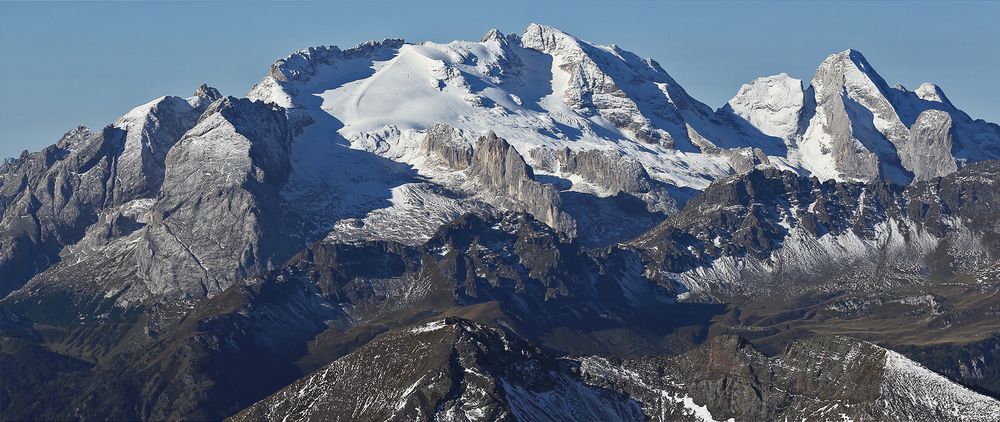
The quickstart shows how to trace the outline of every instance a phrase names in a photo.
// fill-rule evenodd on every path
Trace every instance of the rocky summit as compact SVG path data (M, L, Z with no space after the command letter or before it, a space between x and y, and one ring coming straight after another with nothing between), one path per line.
M596 45L549 26L531 24L519 35L490 30L478 41L412 43L397 39L303 49L275 62L244 97L227 96L205 84L188 97L165 96L140 105L100 130L76 127L49 147L0 164L0 420L629 420L688 421L771 420L997 420L1000 407L1000 126L967 115L936 85L890 86L860 51L830 54L807 83L783 73L751 80L715 111L691 96L661 65L615 46Z

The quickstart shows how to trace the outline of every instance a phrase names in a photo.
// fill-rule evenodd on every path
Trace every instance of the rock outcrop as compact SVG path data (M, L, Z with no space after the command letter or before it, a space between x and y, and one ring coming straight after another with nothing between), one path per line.
M895 116L883 93L884 81L874 73L861 55L855 51L850 50L830 57L821 64L812 82L811 89L815 99L815 110L801 141L800 146L804 167L821 179L868 181L882 178L884 172L895 171L899 183L909 182L898 166L898 156L895 160L895 145L902 145L906 137L906 129ZM875 125L875 115L884 122L885 135ZM893 165L897 167L890 169L884 167Z
M648 192L654 188L655 183L640 163L629 157L609 151L597 150L573 151L568 148L564 148L555 153L559 171L577 175L611 192L642 193Z
M1000 411L1000 402L957 385L893 351L868 343L841 337L820 337L793 342L774 356L767 356L742 339L728 336L718 336L696 349L680 356L668 356L611 361L598 358L581 358L581 372L589 384L623 392L643 404L644 413L653 421L680 420L696 415L698 420L741 420L754 419L781 420L807 417L846 419L954 420L977 419Z
M421 147L421 151L426 155L447 168L453 170L465 170L472 164L473 150L472 146L467 143L455 129L448 125L444 124L436 124L428 129L423 139Z
M531 23L525 30L521 38L522 47L545 53L553 57L554 65L566 73L569 79L562 95L566 104L586 115L594 114L606 119L622 131L643 142L663 145L669 148L691 150L691 143L684 128L685 123L701 127L712 119L712 110L689 96L655 61L642 59L615 46L610 46L610 51L597 48L554 28Z
M371 41L360 44L353 48L342 50L336 46L330 46L312 47L298 51L274 62L271 67L267 77L253 86L246 96L250 99L271 102L283 107L292 107L290 97L299 94L293 82L304 83L311 79L321 67L333 65L339 62L367 56L382 55L389 53L405 44L403 39L386 39L380 42Z
M952 153L953 144L951 135L952 125L952 119L948 113L938 110L928 110L921 113L910 129L909 138L907 142L900 151L901 163L913 172L915 181L923 181L953 173L959 168Z
M521 207L531 215L555 229L570 236L574 236L576 232L575 222L570 216L560 209L561 202L558 192L553 186L537 182L531 167L527 165L524 158L508 143L491 132L478 139L468 174L475 183L487 189L488 195L511 199L517 207Z
M968 166L948 176L914 184L906 188L884 181L868 183L836 183L774 170L758 170L718 182L657 227L629 243L647 253L654 270L680 274L678 279L703 293L714 290L720 297L754 295L771 288L783 291L819 289L828 290L838 286L866 291L875 287L894 285L903 280L972 272L989 278L991 262L996 261L997 249L991 238L998 228L991 205L1000 199L995 190L997 162L984 162ZM882 268L883 262L915 262L925 262L915 269L899 263L895 274ZM965 262L961 265L939 264L930 257L946 253L950 262ZM963 244L959 247L942 248L950 244Z
M913 92L901 86L890 87L859 51L848 50L830 56L820 65L809 87L803 90L799 81L782 74L758 79L742 87L737 95L718 113L739 127L752 127L765 135L783 139L787 147L787 157L803 170L823 180L855 181L890 180L900 185L949 174L973 156L978 160L1000 158L1000 126L973 119L953 106L938 86L926 82ZM766 147L761 146L766 155L781 155Z
M426 418L435 419L542 420L558 415L575 415L577 420L638 420L643 418L639 405L616 392L582 384L569 367L554 357L504 330L457 318L446 318L409 329L396 331L379 338L233 417L232 421L277 420L290 416L306 421L349 419L380 420ZM368 406L371 393L393 398ZM379 366L371 365L373 361L382 362Z
M98 294L122 309L137 306L148 300L165 298L199 300L217 294L234 282L274 267L297 251L300 233L283 225L288 222L280 193L291 167L288 155L291 132L283 109L257 101L227 97L206 105L202 116L170 149L163 161L161 185L152 192L124 203L111 199L113 190L94 197L108 201L106 205L91 205L71 229L75 237L53 248L53 253L73 257L67 261L54 260L51 267L36 273L29 285L17 293L21 297L62 289L74 292L73 299L85 302ZM138 181L128 186L145 186L151 177L115 180L119 187L127 180ZM104 138L118 130L109 127ZM77 195L91 192L78 189Z
M207 107L213 88L191 98L163 97L134 109L98 134L82 128L69 132L55 145L37 153L26 155L4 167L0 180L0 208L3 212L3 222L0 226L0 273L6 274L0 281L0 296L20 287L31 277L59 260L60 251L83 237L87 227L97 221L102 210L122 206L137 199L157 197L164 179L166 153L192 127Z
M288 151L291 136L284 110L256 101L227 97L213 103L198 122L168 155L164 188L152 211L153 218L142 235L136 255L140 273L151 293L201 296L217 293L238 279L250 276L291 255L287 229L280 226L283 219L279 192L289 172Z
M568 147L556 150L542 147L530 150L530 155L538 168L564 177L576 176L597 188L601 195L612 196L622 193L640 198L647 204L647 208L653 212L674 212L678 205L670 196L664 183L652 178L640 162L629 156L613 150L573 150Z

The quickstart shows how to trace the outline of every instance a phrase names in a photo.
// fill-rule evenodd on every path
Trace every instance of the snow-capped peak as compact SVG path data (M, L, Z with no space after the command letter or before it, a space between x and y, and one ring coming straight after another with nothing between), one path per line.
M928 101L936 102L951 105L950 101L947 98L942 90L936 85L932 83L922 83L914 92L919 98Z
M298 115L308 115L315 128L303 136L332 136L331 131L348 140L355 148L369 150L392 159L410 162L425 131L436 123L444 123L474 138L490 129L509 141L531 163L546 152L530 153L534 149L613 150L641 161L652 176L679 186L704 186L715 177L731 173L728 157L700 155L688 136L704 137L710 143L724 148L742 142L721 137L726 131L713 128L713 110L691 97L658 65L619 48L589 44L555 28L532 23L520 37L491 30L479 41L427 42L408 44L393 39L342 50L336 46L305 49L275 62L269 74L251 90L247 97L275 103Z
M885 96L889 88L885 81L874 69L860 51L850 49L831 55L821 63L811 84L818 90L846 88L850 93L859 93L863 92ZM831 82L834 86L829 86Z
M812 173L823 179L856 180L890 179L900 183L908 183L911 178L900 165L896 151L904 145L909 137L909 130L902 122L891 100L889 87L875 71L861 53L855 50L847 50L830 56L820 65L812 82L816 106L814 115L809 122L801 143L803 166Z
M480 42L498 41L503 42L505 38L504 34L497 29L496 28L492 28L481 38Z
M923 83L914 93L901 86L890 87L859 51L847 50L828 57L820 66L811 83L816 105L799 144L799 157L803 168L822 179L859 180L887 179L903 184L942 175L938 168L946 172L956 169L956 160L979 160L1000 158L1000 128L984 122L974 121L953 106L938 86ZM939 110L950 115L950 120L929 114L921 120L927 110ZM924 148L928 145L944 145L931 154ZM921 130L913 132L918 125Z
M419 140L434 123L443 123L473 138L490 130L510 142L533 166L556 150L610 150L641 163L653 178L678 186L704 188L710 181L760 164L800 170L825 179L869 180L882 177L905 183L911 180L897 153L909 139L909 127L930 102L917 97L943 98L938 89L924 88L916 94L889 87L859 51L848 50L829 56L818 69L809 89L803 89L801 80L782 74L760 78L742 87L734 98L717 112L690 96L659 64L618 47L590 43L558 29L533 22L517 37L492 28L478 41L406 43L398 39L364 43L348 50L333 46L303 49L275 62L268 75L251 90L247 97L277 104L296 116L292 120L312 127L303 136L313 139L340 137L352 146L420 168ZM906 102L921 102L912 106L898 106Z
M558 29L548 26L535 23L531 23L526 27L521 38L522 42L522 46L542 52L552 54L559 51L576 50L580 48L578 39Z
M746 120L752 125L766 135L787 139L795 135L798 129L798 120L804 101L804 93L801 80L793 78L783 72L777 75L756 78L751 83L742 85L738 93L727 103L733 112Z

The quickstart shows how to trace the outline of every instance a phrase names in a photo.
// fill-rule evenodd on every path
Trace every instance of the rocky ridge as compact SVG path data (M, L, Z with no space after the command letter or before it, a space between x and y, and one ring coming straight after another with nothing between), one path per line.
M446 318L448 337L430 339L439 383L412 377L413 391L437 392L404 403L401 416L539 418L547 405L582 419L816 417L891 418L976 418L996 405L882 347L886 345L959 382L996 395L994 347L998 258L996 202L1000 128L960 112L932 83L912 91L888 85L859 52L849 50L826 59L807 88L787 74L756 79L717 112L693 99L660 65L613 46L599 46L544 25L531 25L519 36L492 30L478 42L411 43L391 39L350 48L312 47L279 60L245 98L226 97L204 84L190 98L164 97L134 109L99 133L77 127L52 146L0 166L0 325L4 370L16 373L0 385L0 409L14 418L222 419L304 377L344 391L324 399L334 413L361 400L340 380L321 380L314 371L373 361L383 335L410 343L418 322L457 315L476 322ZM288 392L245 415L265 418L303 407ZM840 380L879 379L851 392L812 380L815 368ZM393 403L382 400L362 414L377 418L393 416ZM684 389L660 379L621 374L647 370L684 380ZM781 391L818 392L815 404ZM498 346L519 341L516 353Z
M801 341L790 346L779 355L770 358L737 338L720 337L684 355L615 360L593 357L556 359L500 328L492 328L453 317L389 333L238 414L231 420L276 420L292 415L303 420L336 419L390 420L415 418L479 420L544 420L560 415L582 420L733 420L747 418L847 418L855 420L944 418L950 420L978 420L1000 411L999 402L950 383L898 354L873 345L844 338ZM380 359L392 368L387 371L371 371L370 359ZM420 364L412 365L414 354Z

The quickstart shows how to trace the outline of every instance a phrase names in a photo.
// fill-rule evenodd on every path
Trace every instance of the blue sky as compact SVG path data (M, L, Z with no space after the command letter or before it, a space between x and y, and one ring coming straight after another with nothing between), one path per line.
M0 2L0 157L15 156L23 149L36 150L55 142L62 133L80 123L98 130L135 106L162 95L189 96L200 83L209 83L229 95L241 96L264 75L274 60L306 46L333 44L348 47L364 40L403 36L407 41L477 39L493 26L504 32L520 32L530 21L554 26L592 42L617 45L645 57L653 57L696 98L717 109L745 83L759 76L783 72L808 81L825 56L849 48L859 49L890 84L901 83L911 89L928 80L939 84L954 103L976 118L1000 122L1000 2L802 2L516 1L484 2L377 1L293 2L73 2Z

